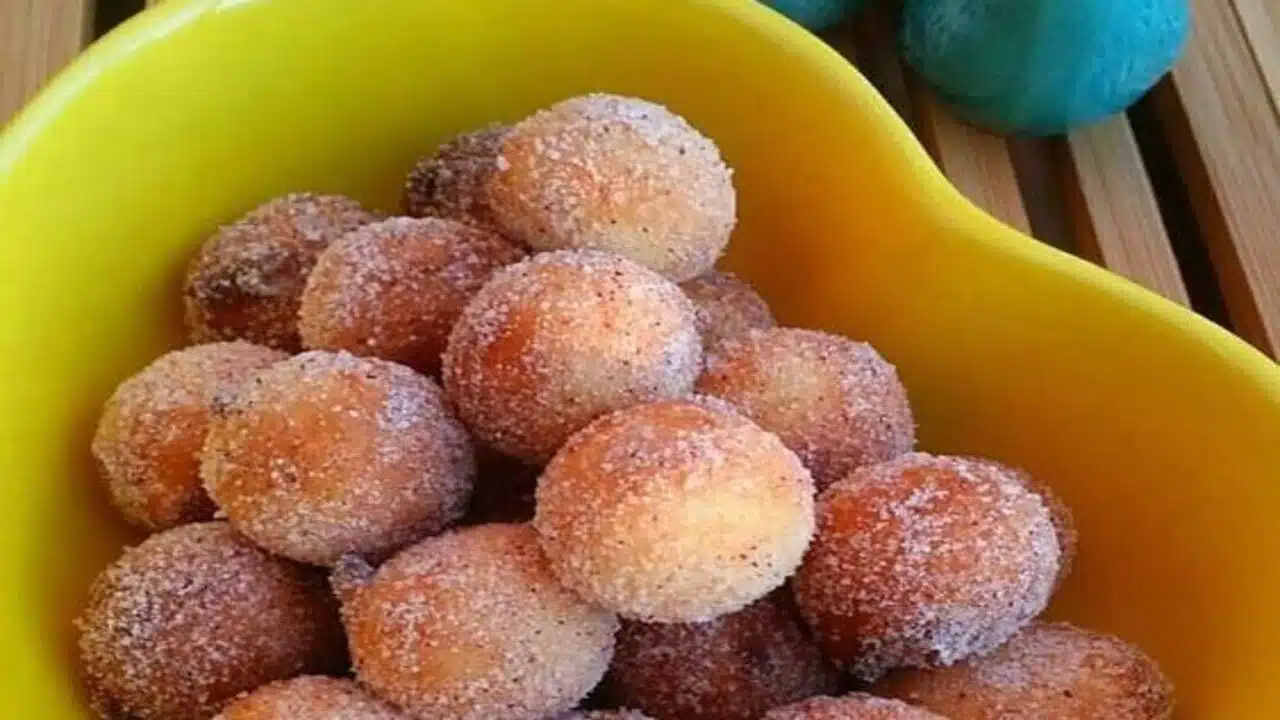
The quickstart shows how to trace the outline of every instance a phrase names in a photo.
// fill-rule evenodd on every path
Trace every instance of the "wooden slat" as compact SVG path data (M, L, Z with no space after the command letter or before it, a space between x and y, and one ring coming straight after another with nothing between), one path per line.
M1057 138L1015 136L1006 136L1006 142L1032 232L1036 239L1068 252L1076 252L1076 243L1068 212L1059 152L1065 141Z
M1160 118L1170 136L1183 181L1187 184L1236 331L1255 345L1275 355L1280 349L1280 242L1276 242L1280 216L1280 120L1268 99L1269 89L1232 5L1222 0L1194 0L1196 21L1188 52L1173 72L1172 79L1158 88L1155 98Z
M949 110L935 100L931 91L918 80L912 83L915 113L919 122L918 130L925 145L957 188L971 200L1008 224L1025 232L1030 232L1030 222L1022 197L1009 147L1003 137L980 129L956 119Z
M1232 0L1241 26L1244 30L1253 52L1256 61L1268 86L1275 111L1280 114L1280 5L1273 0Z
M1101 124L1071 134L1067 142L1065 187L1079 253L1177 302L1189 305L1189 297L1149 178L1132 129L1126 117L1118 116Z
M75 56L91 37L92 0L0 0L0 123L6 122L51 76Z

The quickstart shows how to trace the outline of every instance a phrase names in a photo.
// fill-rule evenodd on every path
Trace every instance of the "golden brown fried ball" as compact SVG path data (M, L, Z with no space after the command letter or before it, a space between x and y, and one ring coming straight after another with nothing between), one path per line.
M293 679L271 683L241 697L224 709L214 720L411 720L397 709L371 695L351 680L320 676L302 676Z
M496 171L489 179L485 192L494 216L504 233L536 250L592 249L621 254L680 283L710 270L726 246L736 220L736 199L731 174L714 143L682 118L652 101L596 93L566 100L519 123L502 140Z
M778 592L739 611L707 622L691 624L624 622L606 683L611 697L622 705L634 707L658 717L703 720L755 720L771 709L834 689L835 677L789 604L786 592Z
M633 710L576 710L562 715L557 715L553 720L655 720L642 712L637 712Z
M589 600L631 619L662 622L697 622L736 611L780 586L798 565L814 531L813 483L798 458L775 437L739 414L720 412L695 401L672 401L638 406L602 417L571 438L538 479L534 525L559 580Z
M201 484L199 473L200 453L215 406L228 401L253 374L286 357L282 352L243 342L228 342L195 346L166 354L121 384L104 406L91 446L107 484L111 500L130 522L150 530L160 530L191 522L212 519L215 508Z
M1040 497L1027 490L1018 476L989 462L913 453L885 463L866 467L824 491L818 500L818 532L792 587L799 607L829 657L862 679L873 680L885 671L899 666L942 667L997 648L1046 607L1057 572L1060 552L1050 515Z
M1049 511L1056 532L1061 554L1058 574L1055 587L1060 587L1070 572L1077 552L1078 542L1078 533L1073 514L1070 508L1051 486L1022 469L1011 467L986 458L966 457L967 460L990 463L999 471L1017 476L1027 489L1040 496Z
M820 331L792 328L755 331L723 342L707 358L707 369L698 381L697 391L725 399L765 428L777 434L809 467L820 490L860 467L896 457L912 449L915 441L915 425L907 394L894 369L872 346Z
M487 525L463 529L420 542L386 562L367 584L354 590L342 608L358 678L378 695L423 718L487 718L493 720L522 720L549 716L572 709L602 678L613 652L617 618L562 588L552 575L531 528L526 525Z
M1124 640L1059 623L1034 623L1017 635L1007 644L988 656L971 659L954 667L928 671L912 669L891 673L875 690L916 703L955 720L1038 720L1052 718L1096 718L1110 720L1166 720L1173 716L1174 700L1172 686L1152 659Z
M467 306L451 334L444 358L443 382L463 421L485 445L535 465L547 462L569 436L603 413L645 402L683 396L691 391L701 364L701 345L692 305L675 284L624 258L595 251L568 251L540 254L498 272Z
M704 345L709 347L723 340L748 334L752 330L768 329L775 326L775 321L768 305L750 285L732 273L713 271L683 283L679 286L696 306L699 328L704 338Z
M343 640L335 603L322 577L310 570L271 556L232 531L226 522L188 524L159 533L126 552L94 581L87 609L79 621L81 657L94 706L106 718L123 716L145 720L196 720L210 717L234 696L274 681L309 672L338 670L343 660Z
M828 697L817 697L785 707L775 709L764 715L763 720L949 720L927 710L909 705L900 701L882 698L862 693L855 693L838 698Z
M485 193L485 186L496 170L501 145L510 128L504 126L493 126L479 130L460 134L442 145L431 155L420 160L411 171L406 181L402 202L405 213L415 217L435 216L493 228L497 227Z
M292 194L267 202L232 224L224 226L205 243L189 265L184 288L187 330L193 343L239 339L294 352L300 347L297 326L299 302L307 277L321 251L342 235L378 218L353 200L337 195Z
M497 269L520 260L525 253L494 233L450 220L398 217L366 225L338 239L321 254L302 294L299 325L303 345L311 349L342 350L398 362L430 375L438 373L447 338L463 307Z
M469 500L475 471L473 450L464 429L450 412L436 383L399 364L347 354L312 351L291 358L260 373L211 425L203 455L202 476L211 497L237 529L270 551L303 562L329 566L345 553L380 556L427 535L437 533L461 517Z

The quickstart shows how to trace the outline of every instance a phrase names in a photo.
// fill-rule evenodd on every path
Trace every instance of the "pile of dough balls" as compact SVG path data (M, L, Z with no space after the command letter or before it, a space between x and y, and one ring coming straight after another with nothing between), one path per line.
M347 197L299 193L273 199L215 233L192 259L184 290L190 345L164 355L118 386L104 406L92 445L109 497L125 520L152 534L100 573L78 623L86 691L102 718L135 720L827 720L910 718L1166 718L1172 690L1149 657L1116 638L1038 621L1075 552L1070 512L1044 482L995 460L919 453L911 403L894 366L869 343L826 332L780 325L751 284L716 267L736 223L733 177L714 142L666 107L626 96L590 95L565 100L510 126L492 126L452 139L411 169L398 215L376 212Z

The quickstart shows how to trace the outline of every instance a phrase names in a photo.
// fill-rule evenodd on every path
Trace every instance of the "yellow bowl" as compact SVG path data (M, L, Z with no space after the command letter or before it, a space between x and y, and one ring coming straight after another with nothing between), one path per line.
M278 193L305 188L344 192L389 210L410 162L451 133L494 120L511 120L555 99L593 89L638 94L669 104L717 139L738 173L742 222L729 262L759 284L786 323L818 326L871 340L899 366L914 396L925 449L984 453L1025 465L1059 489L1077 513L1083 540L1077 569L1052 613L1135 639L1157 656L1179 685L1183 717L1280 718L1280 695L1272 686L1280 660L1280 374L1272 362L1211 324L1133 285L1009 230L970 206L947 184L888 106L842 58L752 0L170 0L100 42L9 127L0 144L0 611L0 718L73 718L87 715L76 681L72 617L84 600L87 583L129 536L106 506L86 452L99 405L117 382L175 342L178 274L189 253L217 224Z

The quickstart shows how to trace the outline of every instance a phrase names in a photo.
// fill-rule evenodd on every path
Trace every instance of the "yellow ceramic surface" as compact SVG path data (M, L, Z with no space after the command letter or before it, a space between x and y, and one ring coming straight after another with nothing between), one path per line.
M784 322L818 326L873 341L900 368L913 394L925 449L984 453L1025 465L1058 488L1076 510L1083 539L1078 567L1052 613L1133 638L1160 659L1181 688L1182 718L1280 718L1280 387L1278 367L1223 331L1143 290L1007 229L977 211L948 186L894 114L857 73L821 43L749 0L172 0L126 25L90 51L5 132L0 151L0 718L74 719L88 715L75 675L73 617L93 576L129 536L107 509L86 449L97 409L116 383L176 341L179 273L190 252L217 224L276 194L299 189L337 190L390 210L410 162L452 133L494 120L511 120L563 96L596 89L641 95L669 104L717 139L737 171L742 220L729 263L757 282Z

